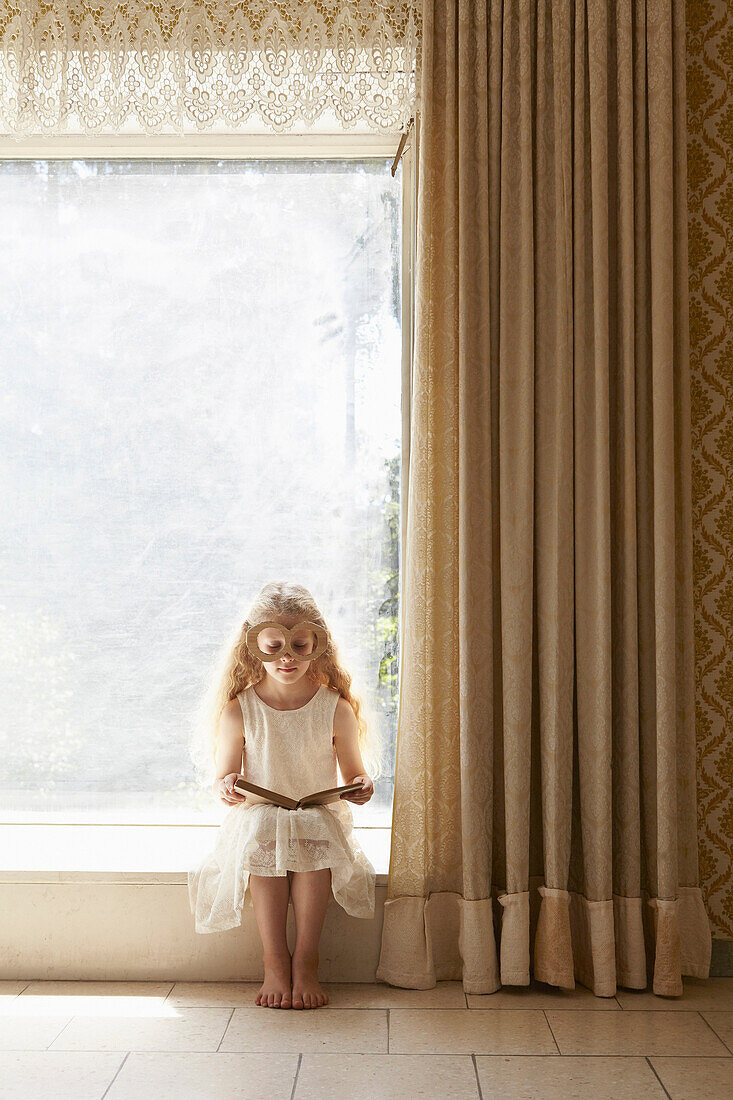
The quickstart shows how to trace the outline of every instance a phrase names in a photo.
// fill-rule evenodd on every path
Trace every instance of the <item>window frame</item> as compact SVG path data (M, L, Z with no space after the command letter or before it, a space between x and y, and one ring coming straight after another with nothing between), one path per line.
M190 158L235 159L256 158L291 159L295 157L327 159L395 158L400 135L371 134L257 134L245 135L216 134L169 136L128 135L94 136L68 134L18 139L0 134L0 160L23 159L63 159L106 158L139 159ZM414 275L416 250L419 123L418 117L403 150L402 163L402 358L401 383L402 432L400 500L401 545L400 550L400 595L398 615L399 650L398 661L401 700L401 672L404 641L404 596L405 588L404 549L406 544L408 485L410 459L412 387L415 321ZM0 882L90 881L167 883L180 876L176 870L121 872L113 868L86 872L53 868L9 871L0 868ZM186 831L193 827L216 829L218 824L169 823L38 821L0 823L10 830L57 829L75 831L112 829L134 829L138 840L141 830L180 829L181 845L186 845ZM383 831L388 846L392 826L358 826L362 829Z

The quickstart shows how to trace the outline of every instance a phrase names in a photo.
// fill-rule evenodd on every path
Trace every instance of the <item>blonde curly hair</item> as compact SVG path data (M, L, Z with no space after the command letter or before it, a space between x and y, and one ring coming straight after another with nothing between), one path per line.
M364 716L364 703L352 690L352 678L340 664L334 640L317 603L308 589L298 583L270 581L263 586L253 601L243 622L239 623L222 650L198 715L196 742L191 753L201 781L207 785L213 780L220 718L224 707L241 692L263 680L267 674L261 661L251 653L246 644L246 636L249 629L256 624L288 616L296 616L298 621L310 621L324 629L328 643L326 651L310 662L305 676L317 685L327 685L338 692L352 706L357 720L359 748L369 775L374 779L380 772L379 753Z

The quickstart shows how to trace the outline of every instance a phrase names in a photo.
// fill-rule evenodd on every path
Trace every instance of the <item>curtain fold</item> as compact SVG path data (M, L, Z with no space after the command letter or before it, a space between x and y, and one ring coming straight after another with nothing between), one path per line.
M321 124L324 129L393 132L404 129L415 108L420 40L419 0L190 0L0 0L0 133L33 136L63 133L105 134L118 133L282 132Z
M402 664L390 875L377 980L418 989L461 978L466 992L485 993L535 978L567 989L580 982L599 996L612 996L619 985L675 996L683 992L681 975L709 976L711 933L699 886L696 821L688 334L684 3L680 0L588 0L559 4L546 0L424 0L422 19L415 343L403 606Z

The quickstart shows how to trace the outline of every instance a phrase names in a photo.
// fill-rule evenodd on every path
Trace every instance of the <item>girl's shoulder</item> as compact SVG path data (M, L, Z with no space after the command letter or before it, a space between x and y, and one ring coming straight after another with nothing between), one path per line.
M222 715L241 715L240 696L236 695L226 703L222 709Z
M349 700L345 697L336 689L329 687L330 694L329 701L332 705L335 716L340 717L346 716L348 721L348 715L355 717L355 712L353 707Z
M254 690L254 685L250 684L236 695L233 701L239 706L243 713L248 711L256 694Z
M231 699L229 705L232 709L232 713L237 714L241 717L245 716L249 710L251 705L250 701L253 695L252 684L239 692Z

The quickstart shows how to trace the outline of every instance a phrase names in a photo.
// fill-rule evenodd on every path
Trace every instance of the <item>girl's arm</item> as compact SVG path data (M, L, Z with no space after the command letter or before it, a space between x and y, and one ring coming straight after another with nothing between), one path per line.
M237 777L243 773L243 757L245 749L245 740L243 718L239 701L235 698L224 707L219 722L217 749L215 758L216 772L215 793L226 803L232 805L240 803L246 799L246 795L234 789L233 784Z
M372 796L374 792L373 782L366 773L358 744L358 725L355 713L346 699L340 697L335 708L333 742L335 747L339 768L346 784L362 779L362 790L342 795L341 798L360 804L367 802Z

